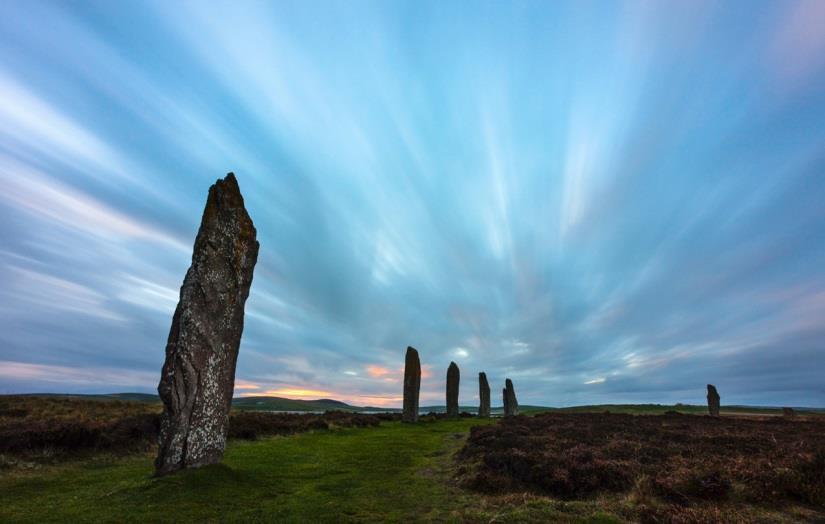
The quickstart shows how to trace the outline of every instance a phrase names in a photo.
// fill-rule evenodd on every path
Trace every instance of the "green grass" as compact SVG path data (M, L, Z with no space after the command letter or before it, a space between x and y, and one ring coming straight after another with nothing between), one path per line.
M461 446L470 427L488 421L464 420L412 424L386 423L376 428L342 429L248 442L231 442L223 463L158 479L152 477L152 457L146 455L117 458L99 457L31 471L0 471L0 522L283 522L488 521L494 517L500 521L616 522L616 518L600 513L596 504L561 507L555 502L537 499L528 504L501 504L461 489L452 483L453 453Z
M159 479L151 478L151 457L71 464L43 473L17 474L0 480L3 503L0 509L0 520L5 522L84 521L129 522L162 521L295 521L384 520L423 519L449 505L449 493L429 475L438 476L438 464L460 441L453 434L463 435L471 423L464 421L411 426L394 423L377 428L338 430L251 442L234 442L230 444L224 463Z
M497 422L483 419L464 419L407 425L396 422L382 423L379 427L338 429L253 441L231 441L223 463L162 478L152 478L152 456L147 454L125 456L85 455L54 465L5 468L0 455L0 522L464 522L550 522L604 524L623 521L616 515L635 515L639 512L631 494L599 495L592 498L565 501L530 493L484 495L462 489L454 479L460 466L455 459L455 452L462 446L471 426ZM766 508L733 506L725 510L757 520L784 522L808 520L817 513L805 508Z
M603 523L620 521L615 514L634 514L625 495L566 502L525 492L490 497L460 489L454 480L457 465L453 454L461 447L471 426L497 422L479 418L416 424L384 423L375 428L340 429L253 441L231 441L223 464L159 479L152 478L152 455L111 456L86 454L47 466L30 465L16 466L0 454L0 522L421 522L552 522ZM562 411L605 411L654 414L674 409L704 413L699 406L622 405L567 408ZM72 416L78 412L77 401L54 399L30 406L35 416L42 411ZM154 408L107 402L108 409L116 414L126 410ZM773 512L770 520L781 521Z

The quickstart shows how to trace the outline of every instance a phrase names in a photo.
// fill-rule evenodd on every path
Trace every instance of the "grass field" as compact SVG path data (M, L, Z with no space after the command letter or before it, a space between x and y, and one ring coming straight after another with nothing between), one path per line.
M152 456L146 455L115 458L101 457L28 471L17 470L0 473L0 522L152 522L345 521L486 521L497 515L502 519L549 518L570 522L616 522L601 512L597 503L533 503L510 505L506 499L485 498L457 487L453 481L453 455L462 445L470 427L481 422L467 419L404 425L393 421L374 428L332 430L250 442L232 441L222 464L158 479L152 477Z
M251 430L259 440L231 439L223 464L157 479L152 477L152 433L141 434L133 446L67 448L60 452L52 445L38 450L36 431L26 452L0 454L0 522L626 522L810 522L825 518L825 462L814 448L821 447L825 421L819 414L791 418L751 416L715 419L688 415L655 416L669 411L689 412L697 406L590 406L576 409L544 410L545 414L506 420L467 418L452 421L429 418L414 426L375 416L332 413L321 415L286 415L234 412L230 434ZM0 404L0 432L22 427L61 432L60 428L106 431L136 417L155 417L157 407L115 400L6 398ZM320 420L330 429L312 430ZM265 436L284 431L299 434ZM132 433L121 431L127 444ZM341 427L364 423L371 427ZM738 412L753 416L758 410Z

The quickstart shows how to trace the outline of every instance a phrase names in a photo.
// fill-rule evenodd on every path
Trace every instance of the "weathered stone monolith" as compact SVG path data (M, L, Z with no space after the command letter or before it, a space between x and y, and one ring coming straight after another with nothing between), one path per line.
M414 423L418 421L420 384L421 378L421 369L419 356L417 350L412 347L408 347L406 352L403 397L403 405L402 422Z
M508 378L505 382L504 396L505 398L505 416L513 416L518 415L518 404L515 393L512 381Z
M714 385L708 384L707 387L707 398L709 413L712 416L719 416L720 412L720 396L717 391Z
M479 404L478 417L489 417L490 415L491 404L490 399L490 387L488 383L486 375L484 372L479 372Z
M508 416L509 413L508 404L507 392L506 388L502 389L503 409L503 416Z
M247 212L235 176L230 173L210 187L200 227L195 241L191 263L180 290L179 302L175 311L166 347L166 356L158 389L164 408L161 420L158 455L155 462L156 475L164 475L186 468L197 467L218 462L222 459L227 435L229 412L233 393L236 363L244 321L244 305L249 293L259 248L254 225Z
M446 391L446 404L447 416L451 418L459 416L459 406L458 402L459 390L460 374L459 369L455 362L451 362L447 370Z

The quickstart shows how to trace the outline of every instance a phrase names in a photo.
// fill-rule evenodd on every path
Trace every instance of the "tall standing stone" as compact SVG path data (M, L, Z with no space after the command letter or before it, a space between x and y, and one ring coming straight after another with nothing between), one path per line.
M459 415L459 406L458 402L459 390L460 374L459 369L455 362L451 362L447 370L446 391L446 402L447 416L451 418L458 417Z
M717 391L714 385L708 384L707 387L707 398L709 413L712 416L720 416L720 396Z
M418 421L420 384L421 380L421 369L419 356L417 350L412 347L408 347L406 351L403 397L403 405L402 422L414 423Z
M479 404L478 417L489 417L491 408L490 395L490 388L485 372L479 372Z
M247 212L234 174L229 173L223 180L219 180L210 188L200 227L195 242L191 263L180 290L180 299L174 314L166 348L166 356L158 389L164 407L159 437L159 449L154 468L158 476L185 469L219 462L222 458L226 441L239 345L243 329L245 302L248 296L259 249L254 225Z
M503 416L509 416L509 412L508 401L507 392L506 388L502 389L503 409Z
M515 393L512 381L508 378L505 382L504 396L505 400L505 416L513 416L518 415L518 404Z

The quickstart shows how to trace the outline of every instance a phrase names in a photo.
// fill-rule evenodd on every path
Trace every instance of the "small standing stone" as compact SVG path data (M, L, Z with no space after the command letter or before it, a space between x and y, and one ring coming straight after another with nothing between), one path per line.
M712 416L720 416L720 396L717 391L714 385L708 384L707 387L707 398L709 413Z
M518 415L519 411L518 408L518 404L515 393L512 381L508 378L505 382L504 396L505 398L505 416L513 416Z
M459 416L459 406L458 402L460 374L459 369L455 362L451 362L447 370L446 391L446 402L447 416L450 418L454 418Z
M402 422L413 423L418 422L419 410L419 399L421 376L421 369L419 356L417 350L411 346L406 349L403 400L403 407Z
M783 416L788 418L792 418L796 416L796 413L794 409L790 407L783 407L782 410Z
M174 314L166 348L166 356L158 389L164 408L160 426L158 455L155 462L156 475L164 475L183 469L221 462L225 447L239 346L244 324L244 305L249 293L259 249L254 225L247 212L235 176L231 173L211 186L193 251L192 260L180 290L180 299Z
M479 404L478 417L489 417L490 415L491 404L490 399L490 388L485 372L479 372Z

